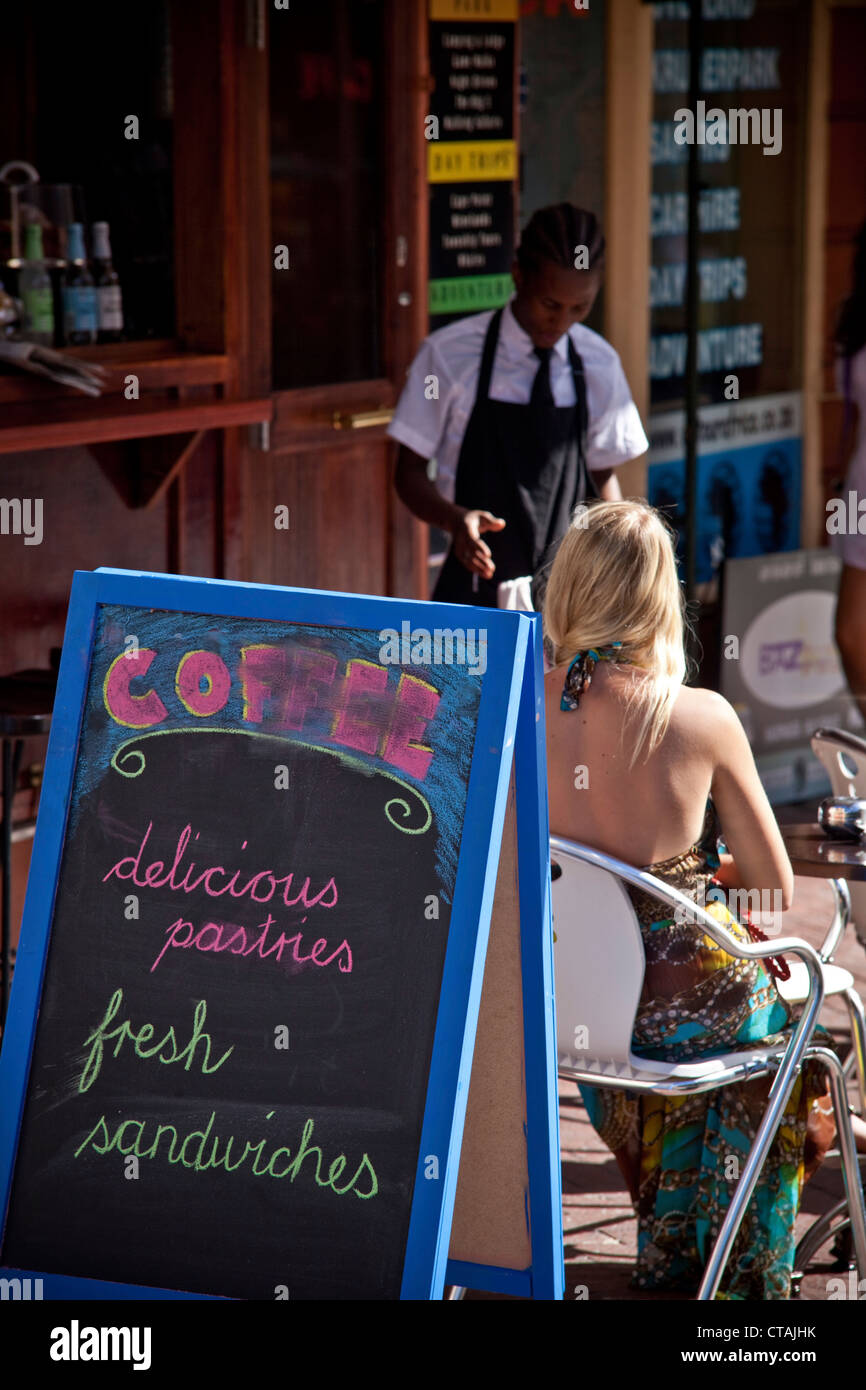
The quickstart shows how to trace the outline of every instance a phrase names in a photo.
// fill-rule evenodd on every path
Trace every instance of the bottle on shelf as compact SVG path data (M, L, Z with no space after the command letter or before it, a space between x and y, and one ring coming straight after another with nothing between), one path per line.
M93 246L92 261L98 308L98 342L120 342L123 336L123 316L122 297L119 277L113 266L111 249L109 224L103 220L92 224Z
M67 257L68 263L63 290L63 318L65 339L68 345L88 345L96 342L98 330L98 312L96 291L92 277L87 267L82 223L70 223L67 230Z
M55 332L53 293L50 276L44 262L42 227L35 223L28 223L25 232L24 260L19 273L18 292L23 308L24 322L22 335L25 339L49 347L53 345Z

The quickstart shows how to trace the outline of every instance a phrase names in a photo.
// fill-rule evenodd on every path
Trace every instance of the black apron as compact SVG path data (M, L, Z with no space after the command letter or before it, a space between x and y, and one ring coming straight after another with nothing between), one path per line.
M488 398L502 315L502 308L493 315L485 338L475 401L461 447L455 483L455 503L463 508L485 510L507 521L502 531L483 531L482 538L491 551L496 573L490 581L467 570L450 548L432 595L433 600L496 607L499 582L534 574L552 555L556 545L568 528L575 505L599 495L586 464L587 404L583 364L569 336L568 348L577 401L571 406L549 406L542 430L528 406Z

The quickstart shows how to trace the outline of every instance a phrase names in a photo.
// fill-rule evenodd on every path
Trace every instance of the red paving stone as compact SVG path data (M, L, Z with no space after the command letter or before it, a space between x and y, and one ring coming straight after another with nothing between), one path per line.
M559 1081L563 1201L563 1223L567 1300L578 1296L596 1300L666 1301L679 1295L643 1294L628 1288L636 1254L636 1220L617 1164L590 1124L575 1083ZM833 916L832 890L825 881L797 876L793 906L785 915L784 932L820 947ZM796 1229L798 1241L820 1213L829 1209L843 1196L842 1173L837 1169L818 1172L806 1186ZM848 1277L832 1266L829 1243L818 1255L801 1285L801 1301L827 1300L829 1278ZM853 973L857 991L866 997L866 953L850 925L833 961ZM847 1009L839 999L828 999L821 1013L821 1024L841 1041L849 1038ZM467 1293L466 1298L492 1298L492 1294Z

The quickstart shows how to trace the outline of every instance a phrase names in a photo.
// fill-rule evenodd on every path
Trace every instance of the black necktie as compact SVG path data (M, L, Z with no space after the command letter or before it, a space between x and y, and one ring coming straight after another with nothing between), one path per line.
M554 405L554 400L550 377L550 360L554 349L549 347L534 347L534 353L540 359L539 366L534 379L529 405L532 412L535 416L544 416Z

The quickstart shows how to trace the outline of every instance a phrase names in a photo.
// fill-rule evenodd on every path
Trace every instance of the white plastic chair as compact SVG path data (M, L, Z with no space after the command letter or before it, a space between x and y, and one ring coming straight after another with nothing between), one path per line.
M841 1154L847 1204L860 1276L866 1278L866 1213L848 1107L843 1069L835 1053L811 1040L825 991L821 959L810 944L790 936L744 946L695 902L652 875L576 842L551 836L558 1068L561 1077L600 1087L665 1095L706 1092L734 1082L774 1074L766 1109L704 1271L696 1299L711 1300L715 1296L740 1225L804 1059L819 1058L829 1072ZM645 959L639 921L624 885L630 884L657 898L670 916L681 906L709 937L737 959L761 959L781 953L799 956L808 974L809 988L802 1012L785 1048L768 1046L739 1049L707 1059L673 1064L638 1058L631 1050L632 1032L645 972Z

